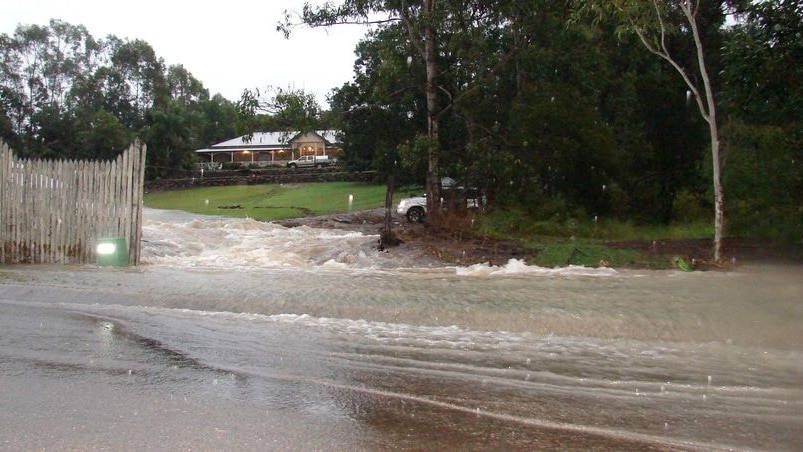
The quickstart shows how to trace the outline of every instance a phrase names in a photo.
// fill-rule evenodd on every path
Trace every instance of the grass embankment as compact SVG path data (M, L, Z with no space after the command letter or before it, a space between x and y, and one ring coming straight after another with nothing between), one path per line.
M150 193L145 195L145 205L152 208L181 210L193 213L255 219L262 221L275 221L299 217L328 214L383 207L386 187L380 185L346 182L324 183L245 185L197 188L177 191ZM350 195L352 200L351 206L349 202Z
M610 242L650 243L658 241L671 241L709 239L713 236L712 227L707 223L692 223L681 225L659 226L637 226L631 223L604 219L600 220L582 219L573 218L562 220L556 218L548 221L534 221L525 214L511 211L503 211L491 213L480 218L476 228L481 235L497 238L514 238L522 242L524 247L534 252L528 263L546 267L577 265L596 267L602 265L617 267L632 266L654 268L666 268L673 265L671 257L645 252L637 247L617 246L609 246Z

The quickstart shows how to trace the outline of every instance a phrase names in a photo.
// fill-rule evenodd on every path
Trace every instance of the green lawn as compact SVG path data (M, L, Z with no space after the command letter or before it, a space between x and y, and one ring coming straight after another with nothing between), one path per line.
M201 214L251 218L264 221L280 220L290 218L344 212L349 211L349 195L353 200L351 209L359 210L383 207L386 189L384 185L349 182L329 182L323 183L244 185L199 188L176 191L150 193L145 195L144 202L147 207L180 210Z

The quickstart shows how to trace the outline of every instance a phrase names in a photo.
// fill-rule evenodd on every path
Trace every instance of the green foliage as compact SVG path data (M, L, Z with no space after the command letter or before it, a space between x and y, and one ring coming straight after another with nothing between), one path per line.
M482 235L499 238L512 237L521 237L528 238L532 241L541 240L567 240L577 238L605 240L645 240L709 238L712 230L708 218L697 219L696 221L682 222L666 226L660 225L639 225L631 222L599 217L589 217L581 212L571 215L555 214L545 217L520 209L493 209L475 218L475 229Z
M54 158L113 159L139 135L148 145L148 176L166 176L188 164L191 159L190 151L233 136L236 113L232 104L218 94L210 100L208 90L182 66L166 67L148 43L140 40L123 40L111 35L105 40L95 40L83 27L52 19L48 26L18 26L13 36L0 35L0 112L0 135L21 156Z
M427 159L427 155L432 152L435 145L426 135L419 135L414 138L413 143L404 143L398 147L398 153L401 167L412 174L416 174L420 176L424 174L426 170L425 166ZM417 182L423 182L420 178Z
M731 196L728 205L730 231L737 235L757 236L796 242L803 240L803 148L803 137L801 133L772 126L750 125L736 123L731 126L730 137L731 142L728 153L727 171L723 182Z
M549 87L543 91L525 95L524 102L512 111L515 127L524 144L519 161L525 168L530 168L535 177L521 185L521 189L531 192L540 189L549 197L560 197L573 205L598 214L608 214L608 208L603 187L608 181L606 174L611 171L608 157L615 145L610 129L604 127L602 118L566 85L558 87Z
M689 189L684 189L675 195L672 209L674 214L673 220L681 224L685 224L703 222L710 219L712 210L709 202L705 197L703 193Z
M120 120L105 110L98 110L94 115L89 118L91 125L90 127L81 127L77 128L79 141L84 145L80 147L87 150L86 154L74 156L76 157L87 159L99 158L104 159L112 159L116 158L119 151L126 148L135 138L134 134L120 122Z
M386 189L385 185L338 182L329 183L253 185L241 185L222 187L208 187L169 192L150 193L145 195L145 205L154 208L182 210L199 214L249 218L264 221L279 220L304 216L346 212L349 208L349 195L354 196L351 208L357 210L383 207Z
M728 32L722 55L724 62L723 81L727 89L724 94L725 104L732 113L751 123L770 125L780 125L792 122L800 123L803 119L803 83L803 19L803 6L799 0L767 0L759 2L751 2L743 15L743 20Z
M423 179L425 160L407 165L402 165L402 157L398 154L399 146L413 141L425 126L425 114L421 101L422 89L417 83L418 77L423 77L420 65L407 65L407 58L413 50L407 45L405 31L400 26L390 26L373 32L374 39L362 41L356 49L357 57L355 64L355 82L345 84L333 94L331 101L334 114L338 117L337 128L343 131L344 163L347 169L361 171L372 169L378 170L384 177L392 171L398 171L397 179L403 183Z
M321 122L321 110L317 103L313 94L307 93L303 90L268 87L267 91L272 94L266 96L261 93L259 89L246 89L237 103L237 109L239 114L237 127L240 133L249 134L259 130L308 132L320 128Z
M200 81L194 78L194 76L181 65L173 65L168 68L166 79L167 86L171 99L182 102L186 104L190 104L209 100L209 92Z
M666 263L652 262L636 250L611 248L592 241L580 240L567 243L535 243L530 246L540 252L528 264L549 268L571 265L590 267L606 266L621 267L636 263L659 267L665 267Z
M540 220L530 213L519 210L494 211L475 217L475 231L482 235L498 238L514 238L523 240L527 248L539 252L527 263L547 267L573 265L592 266L606 265L617 267L634 264L659 268L665 268L669 263L663 259L646 256L635 250L614 248L607 246L606 241L686 239L711 237L711 226L709 221L670 226L636 226L631 223L610 220L590 219L583 217L571 217L567 218L557 215L545 220Z
M546 208L566 214L578 210L597 215L637 216L644 222L669 222L673 217L674 195L683 190L699 190L705 128L700 119L689 113L683 85L644 52L637 40L621 41L604 31L616 24L608 19L594 26L567 22L566 8L546 2L500 4L490 7L477 4L463 5L462 11L449 2L438 4L440 22L461 25L438 29L439 62L440 128L438 150L441 173L485 190L489 202L509 206L561 206ZM401 24L380 25L359 47L354 81L335 92L333 105L340 118L346 142L346 166L353 169L387 169L390 161L401 162L401 180L421 182L427 170L429 148L421 144L426 115L423 99L424 67L415 57L417 50ZM331 20L355 5L343 3L341 11L330 5ZM394 9L392 5L379 2L370 7ZM327 25L333 23L315 16L314 24Z

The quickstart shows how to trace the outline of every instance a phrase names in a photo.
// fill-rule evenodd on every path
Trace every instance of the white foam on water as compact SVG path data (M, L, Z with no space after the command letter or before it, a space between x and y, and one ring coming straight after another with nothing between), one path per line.
M242 271L257 271L261 269L292 268L334 271L398 269L431 266L431 262L423 263L392 253L382 253L374 249L379 236L348 231L312 228L305 226L289 228L274 223L245 219L195 215L182 212L146 209L143 230L142 263L147 264L183 268L219 269ZM453 271L457 276L472 277L533 276L556 277L607 277L619 275L615 270L607 268L591 268L576 266L549 268L528 265L522 260L512 259L502 266L479 264L463 267L440 267L445 271Z
M236 270L247 270L282 267L341 269L364 265L372 266L363 248L375 242L375 237L353 232L317 229L306 227L287 228L274 223L245 219L207 217L180 221L172 221L168 219L145 219L143 227L143 264L159 265L183 268L200 268Z
M504 266L494 266L487 263L471 265L467 267L458 267L456 270L457 274L463 276L499 276L522 275L535 275L551 277L567 277L571 276L594 277L607 277L621 275L617 271L611 268L592 268L572 265L565 267L548 268L528 265L522 260L518 259L510 259Z

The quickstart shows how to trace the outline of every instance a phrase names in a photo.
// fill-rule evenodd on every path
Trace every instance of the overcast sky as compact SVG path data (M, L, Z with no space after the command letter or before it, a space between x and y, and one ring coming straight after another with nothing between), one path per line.
M274 28L286 9L300 11L304 0L227 0L212 2L173 0L140 0L129 2L102 0L4 0L0 17L0 33L12 35L17 25L48 25L50 18L59 19L74 25L84 25L94 38L103 39L112 33L120 38L144 40L152 46L157 56L163 59L166 65L181 64L213 94L219 93L235 102L245 88L264 90L268 86L299 89L315 95L322 107L328 108L325 99L330 90L352 80L355 45L366 33L365 27L348 25L322 29L297 28L288 41ZM323 1L311 0L314 5Z

